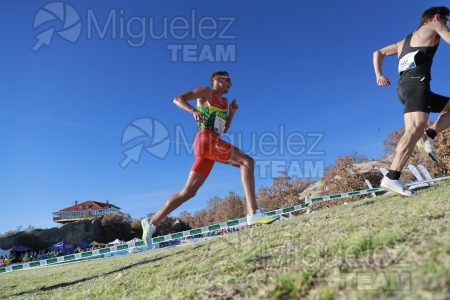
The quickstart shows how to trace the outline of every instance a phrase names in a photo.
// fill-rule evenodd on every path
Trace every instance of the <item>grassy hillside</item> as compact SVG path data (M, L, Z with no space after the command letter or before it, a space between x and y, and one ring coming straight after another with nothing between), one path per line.
M404 198L392 195L351 202L347 205L329 209L266 226L243 231L238 233L189 246L150 252L109 259L8 273L0 275L0 298L23 299L205 299L245 298L270 299L385 299L450 299L450 184L442 184L423 191L418 197Z

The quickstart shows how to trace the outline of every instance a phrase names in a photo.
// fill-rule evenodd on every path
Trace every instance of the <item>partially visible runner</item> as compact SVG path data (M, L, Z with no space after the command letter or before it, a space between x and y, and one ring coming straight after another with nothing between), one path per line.
M402 171L413 151L416 143L420 149L431 157L434 161L439 162L434 146L434 139L437 134L450 127L450 108L449 97L439 95L432 92L430 88L431 70L434 56L438 48L441 38L450 45L449 16L450 12L447 7L432 7L424 12L421 18L421 24L419 28L404 39L396 43L374 52L373 61L377 83L381 87L390 85L390 80L383 75L382 68L384 57L398 54L399 59L398 70L400 77L398 85L398 95L402 104L404 104L404 117L405 131L396 148L394 159L388 172L381 182L382 187L405 196L416 194L405 187L404 183L399 180ZM426 129L430 112L441 114L433 125Z
M254 169L254 160L236 147L220 139L220 135L227 132L238 107L235 99L228 106L228 100L222 95L227 94L231 86L231 80L228 73L224 71L213 72L210 78L211 87L201 87L187 92L175 98L174 103L180 108L192 114L199 127L194 143L194 147L196 159L192 167L184 188L171 196L165 204L149 221L146 217L141 222L143 230L143 240L150 249L152 245L152 237L159 223L168 215L186 201L193 197L206 180L215 162L219 162L240 168L241 172L241 180L244 190L246 201L247 221L248 225L263 224L269 224L277 220L279 216L274 217L266 216L264 210L257 208L256 199ZM197 100L196 108L191 106L187 101Z

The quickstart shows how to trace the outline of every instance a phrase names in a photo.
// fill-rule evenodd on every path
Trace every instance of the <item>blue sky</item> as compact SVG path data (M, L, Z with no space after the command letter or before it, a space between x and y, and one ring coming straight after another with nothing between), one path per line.
M193 117L172 104L173 97L193 88L208 85L209 75L216 70L228 70L234 82L228 98L236 98L240 108L226 138L248 152L257 160L256 187L270 186L273 178L286 170L292 177L319 177L324 167L333 163L337 157L355 152L377 159L383 154L383 143L388 133L402 127L402 107L396 97L396 58L389 58L385 64L385 74L395 83L389 88L376 87L372 64L372 51L401 39L418 26L420 16L427 7L445 4L437 1L256 1L70 1L61 2L17 0L4 2L0 15L2 43L0 93L0 135L2 143L0 154L2 163L0 232L30 225L41 229L58 225L51 220L53 212L86 200L109 201L137 219L157 210L171 194L183 187L192 163L191 145L196 129ZM238 169L217 164L196 197L175 211L175 215L184 210L193 212L205 207L212 196L226 196L230 190L243 195ZM435 58L432 87L436 92L449 94L444 69L450 64L449 46L443 43Z

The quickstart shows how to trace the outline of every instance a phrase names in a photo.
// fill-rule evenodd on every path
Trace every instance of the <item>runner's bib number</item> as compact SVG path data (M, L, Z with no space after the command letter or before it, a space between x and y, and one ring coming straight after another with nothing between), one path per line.
M419 50L416 50L418 51L408 53L399 60L398 71L399 73L412 69L416 68L417 65L416 64L415 58Z
M223 133L223 129L225 125L225 120L221 118L218 116L215 117L214 126L214 130L217 134L221 135Z

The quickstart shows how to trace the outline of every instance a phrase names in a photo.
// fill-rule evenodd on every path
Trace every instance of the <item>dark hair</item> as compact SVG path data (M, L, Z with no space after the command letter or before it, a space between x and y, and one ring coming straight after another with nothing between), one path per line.
M210 77L210 83L212 87L213 85L214 77L219 76L229 76L229 73L225 71L217 71L213 73L212 73Z
M450 9L444 6L440 6L442 7L434 7L430 8L424 12L421 18L421 25L430 20L435 16L433 15L439 14L448 17L450 14Z

